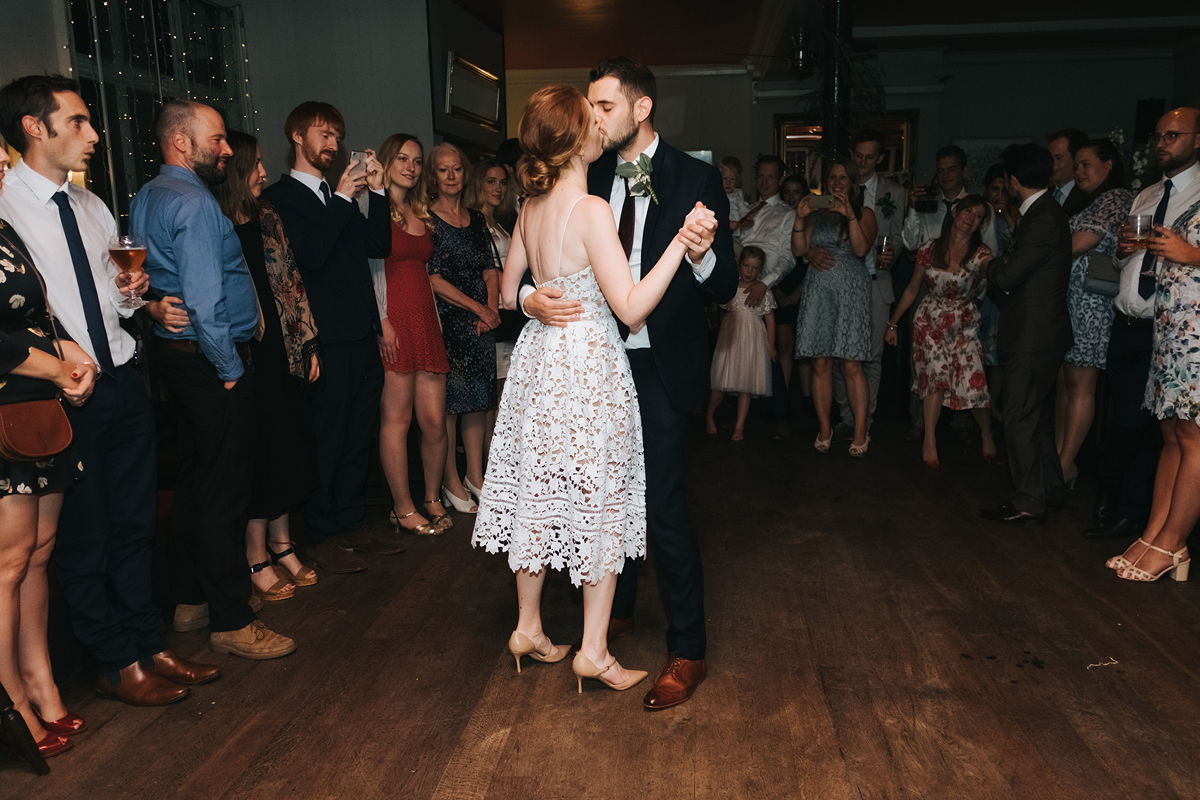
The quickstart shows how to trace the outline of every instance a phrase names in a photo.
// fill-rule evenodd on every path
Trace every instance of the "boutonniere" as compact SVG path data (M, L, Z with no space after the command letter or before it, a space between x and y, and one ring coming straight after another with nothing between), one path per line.
M635 162L627 162L618 166L615 171L619 177L625 178L628 182L631 195L641 197L649 196L656 205L659 201L651 185L652 162L644 152Z
M876 200L876 207L882 214L885 219L891 219L895 214L897 210L897 206L891 195L890 191Z

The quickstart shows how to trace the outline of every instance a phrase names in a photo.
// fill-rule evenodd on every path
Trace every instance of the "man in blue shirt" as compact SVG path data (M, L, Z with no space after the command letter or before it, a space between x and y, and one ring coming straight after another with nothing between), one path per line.
M206 185L224 180L226 163L233 153L226 142L224 122L216 110L198 103L173 99L163 106L156 127L164 162L159 175L143 186L131 204L131 232L145 240L148 248L145 267L156 293L179 299L189 323L175 331L156 324L155 367L169 393L176 420L181 464L172 507L171 556L172 585L178 604L175 623L209 619L211 649L258 660L286 655L295 650L295 642L265 628L249 605L251 583L245 557L245 537L251 486L253 384L246 343L261 332L262 319L251 277L232 223L225 217Z

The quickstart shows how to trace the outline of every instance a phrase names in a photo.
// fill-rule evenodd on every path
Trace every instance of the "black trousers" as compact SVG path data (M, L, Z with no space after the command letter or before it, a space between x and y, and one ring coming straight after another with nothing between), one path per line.
M252 478L253 440L253 375L249 367L232 389L226 389L215 368L201 353L189 353L167 348L158 340L155 360L159 376L167 389L176 421L180 466L172 505L170 555L172 588L175 602L193 605L208 603L211 632L240 630L256 618L248 603L251 588L250 575L245 553L245 538Z
M67 493L59 521L54 556L74 633L105 671L117 671L136 661L166 649L162 617L152 600L151 545L156 509L156 441L153 415L141 378L132 366L124 365L98 379L87 403L81 408L65 405L73 430L73 445L87 475Z
M687 435L691 422L690 412L680 412L671 403L650 349L635 349L628 352L641 412L647 480L647 515L652 534L650 538L662 583L666 591L668 624L666 639L669 654L691 660L703 659L707 650L703 598L703 571L698 539L688 515L685 480ZM633 617L637 586L637 563L629 558L618 578L612 613L615 618Z
M1119 315L1112 328L1107 356L1107 376L1112 408L1112 428L1107 447L1099 464L1101 491L1109 497L1115 499L1120 516L1130 520L1143 521L1148 519L1152 503L1155 474L1162 445L1161 429L1153 414L1142 407L1147 384L1153 345L1153 331L1150 325L1135 327L1128 325Z
M1064 485L1060 463L1054 440L1054 389L1065 351L1008 354L1004 356L1003 384L1001 391L1004 432L1013 487L1011 502L1017 510L1038 514L1045 513L1047 494L1061 494Z
M340 532L348 531L362 524L365 512L363 495L373 428L378 417L383 381L383 370L374 334L356 341L322 344L321 378L312 388L312 411L318 478L317 486L304 507L309 546L318 545Z

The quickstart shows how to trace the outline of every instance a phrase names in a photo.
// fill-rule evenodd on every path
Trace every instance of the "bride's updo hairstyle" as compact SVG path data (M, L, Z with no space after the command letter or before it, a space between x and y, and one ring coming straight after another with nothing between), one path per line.
M564 84L541 89L527 101L518 127L518 137L524 154L518 162L515 176L527 198L544 194L553 187L572 158L581 151L593 121L590 104L578 89Z

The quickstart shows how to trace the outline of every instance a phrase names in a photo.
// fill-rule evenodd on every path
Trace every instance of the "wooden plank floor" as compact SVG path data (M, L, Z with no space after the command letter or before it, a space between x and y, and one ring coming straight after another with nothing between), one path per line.
M691 468L692 508L704 541L710 638L709 678L691 702L672 710L648 713L639 704L646 685L618 694L590 682L578 696L569 664L527 664L519 676L504 645L516 618L513 580L504 560L469 548L470 518L462 514L445 537L410 540L405 555L373 558L366 574L328 577L262 612L267 624L298 639L299 651L284 660L251 662L209 652L204 632L172 635L172 646L183 654L222 664L225 676L178 705L148 710L97 699L82 679L63 687L68 706L88 718L92 729L40 779L6 752L0 755L0 798L433 798L440 800L554 798L1087 798L1195 798L1200 789L1200 585L1165 581L1146 586L1117 580L1102 564L1115 547L1081 539L1094 488L1084 477L1065 510L1041 529L1012 529L979 520L976 509L1002 499L1007 470L944 437L941 474L921 469L918 446L901 442L903 419L882 420L866 460L813 453L807 424L790 443L772 442L766 420L754 418L745 443L697 433ZM664 657L664 619L651 564L644 564L636 634L613 648L626 666L655 671ZM547 631L567 644L581 634L581 597L562 576L552 576L543 599Z

